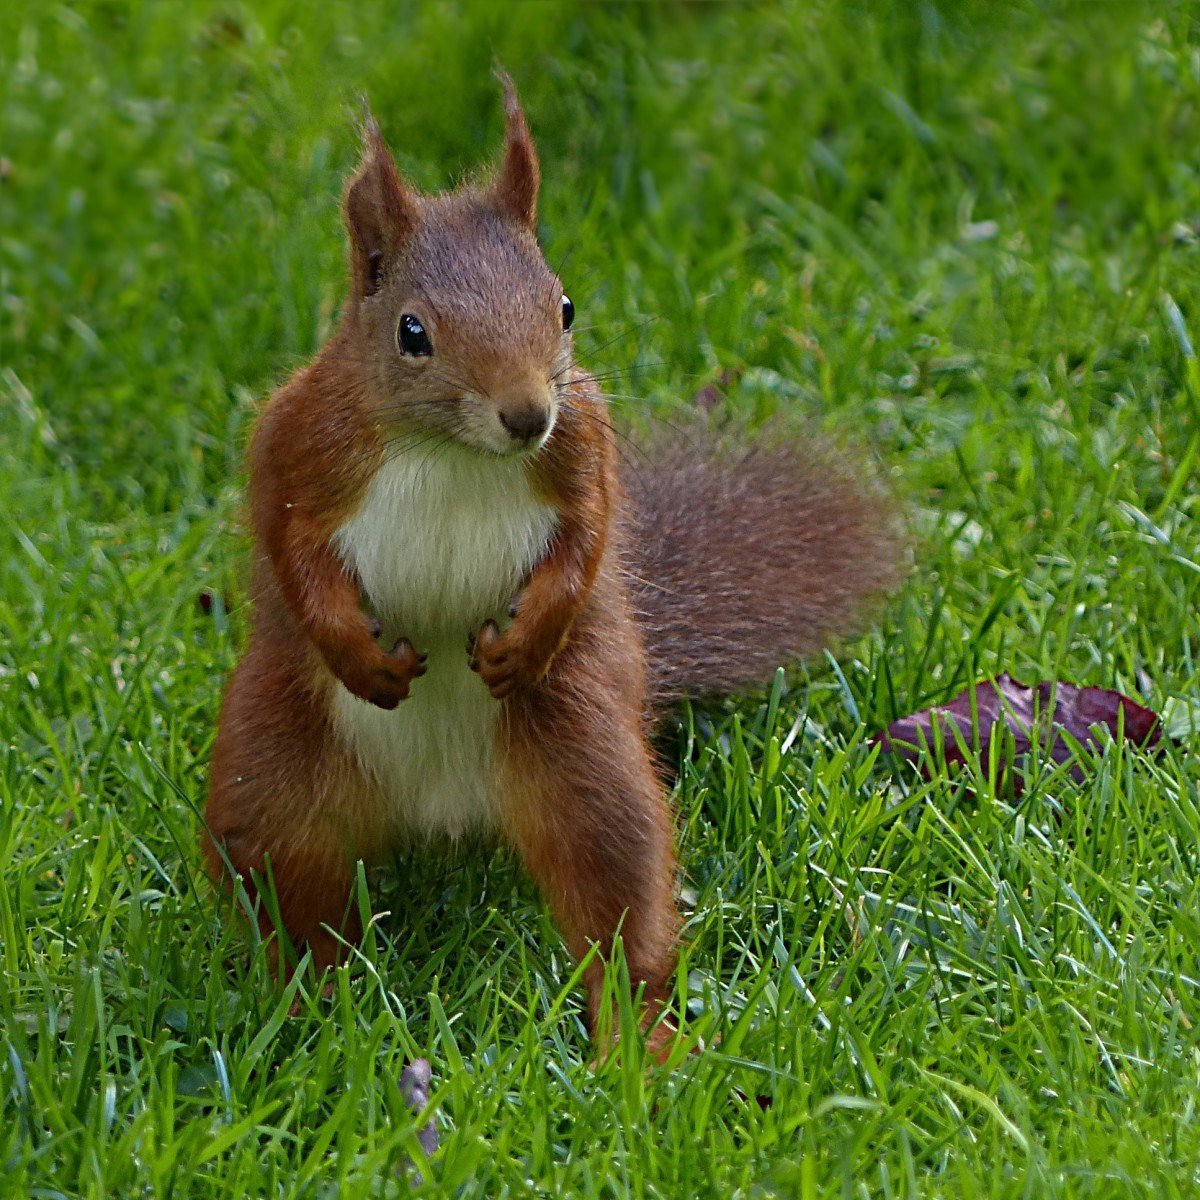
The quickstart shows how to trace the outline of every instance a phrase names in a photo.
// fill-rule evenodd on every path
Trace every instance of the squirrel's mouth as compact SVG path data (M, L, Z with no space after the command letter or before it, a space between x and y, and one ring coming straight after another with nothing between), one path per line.
M431 454L436 446L456 446L490 458L527 459L538 454L553 434L558 418L557 404L551 403L538 419L528 416L505 420L499 407L470 395L456 395L400 413L382 411L376 415L381 434L392 453L410 450Z
M551 430L547 430L544 434L532 439L508 439L504 441L490 438L482 439L460 437L459 440L466 446L486 456L507 459L530 459L539 453L549 438Z
M539 415L540 419L528 418L524 420L506 419L502 409L485 410L481 407L472 414L471 419L462 422L453 435L465 445L487 455L509 459L530 458L537 454L550 438L556 425L557 413L553 407Z

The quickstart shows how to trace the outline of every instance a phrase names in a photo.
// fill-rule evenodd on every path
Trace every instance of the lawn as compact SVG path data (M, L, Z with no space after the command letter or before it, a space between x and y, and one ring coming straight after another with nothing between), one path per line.
M18 1197L1111 1197L1200 1195L1200 626L1200 362L1200 7L1177 4L760 4L144 3L6 4L0 16L0 960L0 1195ZM634 432L678 419L699 387L729 378L713 420L795 414L867 445L906 502L914 545L911 578L868 633L755 697L683 716L663 739L675 768L687 935L679 998L708 1051L648 1072L633 1052L593 1072L573 968L533 890L509 855L484 847L416 850L370 888L383 917L331 998L275 993L257 951L201 876L196 834L219 697L246 627L241 455L256 406L333 328L344 280L339 183L354 161L356 96L367 93L403 168L423 187L445 187L495 154L502 125L492 56L516 77L543 157L543 240L579 310L579 355L594 370L619 373L618 420ZM982 767L926 782L878 757L869 737L893 718L1001 671L1119 688L1162 711L1174 739L1153 758L1114 742L1085 757L1080 775L1035 773L1020 798ZM430 1060L440 1148L415 1185L403 1165L421 1152L397 1079L415 1056Z

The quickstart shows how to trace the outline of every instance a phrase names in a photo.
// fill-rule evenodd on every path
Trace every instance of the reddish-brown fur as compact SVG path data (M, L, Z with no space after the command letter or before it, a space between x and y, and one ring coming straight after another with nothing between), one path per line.
M777 667L810 655L862 617L872 601L899 583L903 543L892 518L889 498L868 471L815 434L774 444L761 432L752 448L714 444L701 433L653 455L652 467L629 472L628 573L651 668L652 711L681 698L734 693L768 679Z
M805 649L891 578L894 559L874 489L839 478L817 489L799 457L764 457L746 489L706 461L674 462L638 482L632 507L624 499L610 421L592 383L571 366L569 344L548 325L562 294L535 246L537 158L511 88L504 164L494 184L436 198L419 197L401 180L372 123L364 165L346 189L353 289L338 332L316 359L271 398L250 448L250 509L255 535L254 620L249 647L229 682L213 757L205 849L213 876L272 877L285 931L322 966L339 961L339 935L351 941L360 933L357 915L347 911L355 861L377 859L390 849L386 799L338 735L332 704L340 687L384 710L417 701L425 663L406 637L387 648L333 539L390 453L416 445L429 432L468 440L496 406L542 403L551 393L558 417L543 448L523 459L533 489L556 513L554 536L513 603L511 624L463 631L463 652L504 711L495 749L499 831L519 852L578 956L597 943L603 957L619 927L633 982L644 987L648 1019L665 1000L674 963L677 926L670 810L647 743L649 712L667 694L738 687ZM395 313L380 308L379 297L393 294L439 295L438 359L422 365L392 361ZM813 500L824 532L785 536L770 563L772 529L805 530ZM602 966L588 971L589 1011L596 1016ZM472 393L472 406L445 397L450 386ZM817 602L806 608L795 593L812 587ZM709 532L700 540L686 536L691 522Z

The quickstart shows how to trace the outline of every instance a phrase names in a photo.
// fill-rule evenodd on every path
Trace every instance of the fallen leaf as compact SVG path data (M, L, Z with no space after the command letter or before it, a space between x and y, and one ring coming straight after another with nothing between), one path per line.
M414 1116L418 1115L428 1106L432 1074L429 1062L423 1058L415 1060L402 1071L398 1085L401 1093ZM438 1148L438 1137L435 1120L431 1117L427 1123L417 1131L417 1138L426 1156L430 1158ZM412 1173L414 1183L419 1184L421 1180L420 1172L409 1162L408 1166Z
M1114 737L1122 727L1127 741L1144 749L1156 745L1163 732L1158 714L1116 691L1095 687L1079 687L1059 681L1043 681L1029 687L1004 674L995 679L978 683L947 702L897 719L872 741L920 767L928 778L933 757L927 751L939 742L938 728L946 765L966 763L977 745L980 762L988 762L993 739L1000 736L1000 770L1007 771L1013 764L1006 757L1010 748L1018 759L1029 754L1035 747L1058 764L1067 761L1075 751L1064 734L1083 746L1098 746L1097 730L1105 730ZM1084 777L1080 764L1070 768L1075 779ZM1022 781L1015 779L1014 784L1019 792Z
M735 369L726 369L720 372L715 381L700 388L694 395L692 399L693 405L707 414L712 412L722 400L728 391L740 378L741 372Z

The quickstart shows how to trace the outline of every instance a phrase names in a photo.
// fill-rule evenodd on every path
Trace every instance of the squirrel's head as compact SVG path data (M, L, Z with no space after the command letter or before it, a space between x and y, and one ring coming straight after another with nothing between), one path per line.
M346 333L367 374L378 417L403 445L446 437L495 455L531 454L550 435L573 362L569 336L574 308L541 253L536 236L536 208L540 177L537 155L511 81L502 76L507 121L503 162L490 181L438 196L421 196L402 178L372 118L366 116L364 160L346 187L343 206L350 238L352 292L346 307Z

